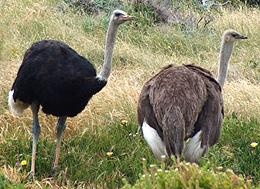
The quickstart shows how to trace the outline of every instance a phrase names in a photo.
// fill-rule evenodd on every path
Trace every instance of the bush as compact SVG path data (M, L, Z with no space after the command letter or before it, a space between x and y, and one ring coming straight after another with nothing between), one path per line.
M233 5L237 5L242 3L248 5L260 5L260 1L258 0L214 0L215 3L224 3L228 1ZM197 1L202 2L202 0L194 0L192 1ZM210 2L212 1L214 1L212 0L210 0L210 1Z
M95 15L99 14L100 11L108 12L112 10L110 9L116 9L116 8L120 9L123 5L123 3L119 0L108 0L110 1L104 0L93 0L95 1L89 0L64 0L65 3L71 7L77 10L82 11L90 15Z
M258 0L241 0L239 1L248 5L260 5L260 1Z
M150 169L145 171L145 174L142 175L136 183L132 187L126 180L123 189L163 189L170 188L174 189L193 188L199 188L212 189L210 188L219 189L231 189L253 188L250 181L246 181L240 176L234 174L232 170L226 170L226 172L209 170L205 167L199 168L196 164L184 163L178 163L169 170L164 169L163 166L159 168L153 164Z

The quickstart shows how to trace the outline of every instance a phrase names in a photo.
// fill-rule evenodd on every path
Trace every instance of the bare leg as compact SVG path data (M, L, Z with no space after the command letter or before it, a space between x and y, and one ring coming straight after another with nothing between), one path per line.
M41 130L39 123L38 117L39 105L38 103L33 103L31 104L31 108L33 115L33 130L32 128L33 137L32 154L31 170L30 175L33 179L35 175L35 165L36 159L37 145L39 138L39 137Z
M55 153L55 158L52 169L52 175L54 175L58 166L58 165L60 154L61 141L62 141L64 131L66 127L66 124L65 123L67 118L66 116L64 117L59 117L59 119L57 125L57 139Z

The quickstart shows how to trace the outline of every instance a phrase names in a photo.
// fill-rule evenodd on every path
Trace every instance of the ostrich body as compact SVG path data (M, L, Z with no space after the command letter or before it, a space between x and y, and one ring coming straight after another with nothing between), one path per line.
M176 67L171 65L164 68L147 82L145 84L140 95L138 105L138 121L144 137L157 159L161 160L163 156L169 157L173 154L178 160L183 153L185 161L194 162L198 162L201 157L207 152L208 147L213 145L217 142L219 138L224 115L223 104L222 90L227 74L228 65L232 52L233 44L236 40L248 38L232 30L228 30L223 35L220 53L219 72L217 82L211 73L205 69L194 65L184 65Z
M106 84L112 68L112 57L118 26L126 21L133 19L124 12L116 9L111 15L110 22L106 38L104 62L100 75L97 75L94 66L85 58L80 55L74 50L66 44L60 41L52 40L45 40L34 43L26 52L16 78L9 94L8 102L10 111L15 115L21 115L24 109L30 106L33 114L33 140L32 153L31 174L34 178L35 172L36 149L40 133L40 125L38 119L38 112L41 105L44 113L53 115L59 117L57 125L57 139L55 157L52 169L54 174L58 164L60 153L60 147L65 127L66 118L75 116L83 110L92 96L100 91Z

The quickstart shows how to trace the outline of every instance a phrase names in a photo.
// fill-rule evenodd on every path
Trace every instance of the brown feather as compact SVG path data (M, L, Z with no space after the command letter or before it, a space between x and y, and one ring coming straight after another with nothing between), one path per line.
M200 130L202 130L201 138L202 142L201 144L206 146L215 144L219 138L220 130L223 118L223 101L220 87L217 81L213 77L211 73L207 70L194 65L186 65L175 67L172 64L162 69L162 70L148 81L147 81L142 90L139 98L138 109L138 121L141 126L144 120L153 128L157 131L158 134L165 143L167 152L169 156L174 155L177 157L181 156L185 140L195 135Z

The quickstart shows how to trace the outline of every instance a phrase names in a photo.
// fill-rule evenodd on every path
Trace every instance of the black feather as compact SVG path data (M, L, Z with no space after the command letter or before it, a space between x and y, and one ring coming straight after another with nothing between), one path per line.
M106 85L106 81L100 80L96 77L96 71L92 64L85 58L81 56L74 50L63 42L52 40L45 40L34 43L25 53L24 58L12 88L15 91L13 96L14 100L18 99L26 103L30 104L37 101L42 107L43 112L57 116L68 116L70 117L75 116L83 110L92 96L101 90Z

